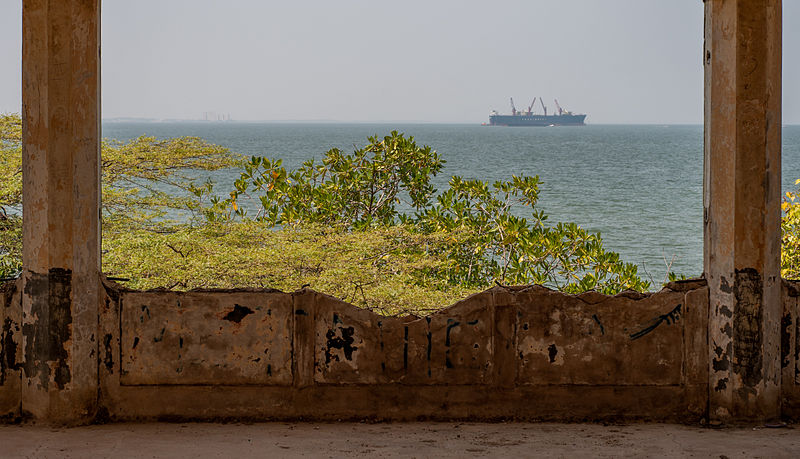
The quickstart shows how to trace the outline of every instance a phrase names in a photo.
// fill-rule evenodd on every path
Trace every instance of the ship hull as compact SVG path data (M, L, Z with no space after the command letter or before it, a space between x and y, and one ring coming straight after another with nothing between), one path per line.
M532 126L580 126L585 125L584 121L586 117L585 113L578 115L491 115L489 118L489 125L500 126L521 126L525 127Z

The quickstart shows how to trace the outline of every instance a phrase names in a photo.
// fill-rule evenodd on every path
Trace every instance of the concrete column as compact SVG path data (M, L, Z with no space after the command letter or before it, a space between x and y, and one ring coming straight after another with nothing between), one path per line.
M704 271L710 287L709 336L710 367L709 396L711 418L719 420L768 419L780 416L779 326L781 311L780 245L781 87L781 0L705 0L705 136L704 193Z
M23 136L23 316L24 354L22 410L37 419L58 423L76 423L94 416L97 397L97 341L100 259L99 203L100 193L100 135L99 0L23 0L22 98Z

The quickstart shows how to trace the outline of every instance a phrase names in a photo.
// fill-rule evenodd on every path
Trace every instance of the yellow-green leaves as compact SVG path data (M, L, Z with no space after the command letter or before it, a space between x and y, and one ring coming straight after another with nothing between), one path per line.
M451 304L476 291L443 282L435 273L448 267L449 262L437 248L445 244L445 234L420 235L402 226L385 227L353 232L344 231L340 228L309 225L299 228L274 229L265 223L247 221L191 227L174 228L172 232L154 232L137 230L110 235L105 241L104 271L112 275L131 279L126 285L133 288L167 287L182 290L197 288L268 287L290 292L305 285L383 314L422 313Z
M21 136L21 120L18 115L0 114L0 213L4 213L5 207L15 206L21 203L22 185Z
M194 182L198 170L211 171L238 165L238 158L226 149L195 137L183 137L160 140L153 137L143 136L124 143L114 140L104 141L102 145L102 163L103 207L105 222L110 224L135 222L140 225L153 225L169 212L183 212L182 217L198 216L205 199L209 199L213 188L210 181L199 185Z
M21 219L17 213L12 211L14 207L18 211L21 206L22 188L21 133L21 118L17 115L0 114L0 279L15 276L21 268L22 228Z
M782 239L781 264L781 276L788 279L796 279L800 278L800 190L792 192L787 192L782 203L782 209L784 214L781 221ZM800 184L799 178L794 184Z
M238 203L244 197L258 197L262 208L253 218L271 226L336 225L365 237L369 229L389 228L400 223L423 235L442 233L449 234L448 242L431 247L426 256L447 261L425 273L440 284L472 289L490 287L494 282L523 284L538 283L568 291L598 290L611 293L626 289L646 290L650 284L638 278L636 265L622 263L616 253L604 251L599 235L589 233L574 224L546 225L546 214L536 208L540 182L538 176L514 176L508 181L488 182L454 176L449 183L449 188L437 196L430 180L442 169L443 162L431 148L417 146L412 138L394 132L382 138L370 137L367 145L348 155L335 148L328 151L320 164L308 161L295 171L287 171L278 160L255 157L248 162L228 200L212 200L213 205L208 214L209 220L227 222L247 216ZM413 215L398 211L397 205L402 197L414 211ZM523 209L530 213L530 219L518 217Z

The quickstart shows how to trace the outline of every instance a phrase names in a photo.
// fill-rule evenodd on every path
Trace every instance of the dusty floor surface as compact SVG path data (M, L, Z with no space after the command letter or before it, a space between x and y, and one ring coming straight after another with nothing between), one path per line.
M783 428L747 427L717 429L658 424L601 425L597 424L503 423L380 423L376 424L346 423L180 424L118 424L64 429L39 426L0 426L0 458L30 457L86 458L169 457L258 457L281 458L304 457L340 458L351 457L645 457L697 457L734 458L739 457L800 458L800 428L791 426Z

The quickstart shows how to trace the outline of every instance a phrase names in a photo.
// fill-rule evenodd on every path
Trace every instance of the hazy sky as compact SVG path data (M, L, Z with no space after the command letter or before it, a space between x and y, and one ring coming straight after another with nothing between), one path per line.
M533 97L544 97L549 109L555 97L567 109L588 114L588 123L702 123L702 78L703 6L701 0L458 0L395 1L363 0L312 1L214 0L104 0L102 13L103 117L201 118L204 112L229 113L234 120L294 120L484 122L490 109L509 112L508 98L514 97L517 108L527 107ZM20 111L20 0L0 0L0 112ZM787 26L800 23L800 0L784 2L784 123L800 125L800 28Z

